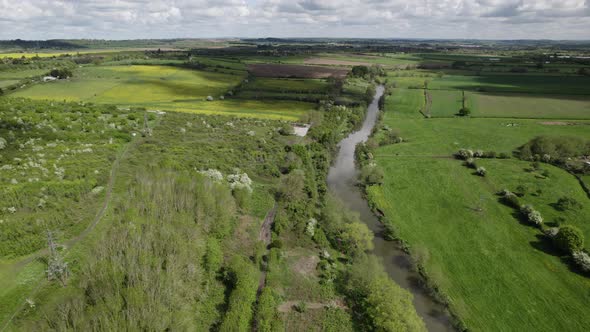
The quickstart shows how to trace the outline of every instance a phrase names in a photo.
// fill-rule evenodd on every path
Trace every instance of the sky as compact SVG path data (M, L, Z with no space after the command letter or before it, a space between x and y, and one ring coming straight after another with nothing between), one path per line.
M590 40L590 0L363 0L162 0L0 0L0 39L25 39L34 40L67 38L116 39L173 38L268 37L336 37L359 38L524 39L579 39Z

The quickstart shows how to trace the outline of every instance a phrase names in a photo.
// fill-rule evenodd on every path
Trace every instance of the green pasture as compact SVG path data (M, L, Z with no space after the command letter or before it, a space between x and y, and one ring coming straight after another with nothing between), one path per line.
M551 178L542 180L525 171L528 163L514 160L485 160L480 163L488 169L489 177L483 178L472 174L473 170L466 168L458 160L427 157L396 157L384 154L378 149L377 161L387 175L383 186L369 188L369 197L385 214L396 230L398 236L409 245L414 256L424 265L426 273L448 298L450 305L470 330L485 331L524 330L545 331L567 330L583 332L590 322L590 316L586 315L587 304L590 299L590 283L587 278L571 271L567 263L550 250L550 246L540 238L538 230L523 224L512 215L514 211L498 202L496 191L506 187L512 189L521 184L526 184L533 191L540 189L543 193L537 197L527 194L523 200L534 205L550 223L558 215L549 204L554 203L562 195L567 194L586 204L584 210L567 216L568 223L583 227L586 236L590 236L590 226L585 218L590 209L586 196L574 177L561 170L547 165Z
M432 79L429 84L429 89L439 89L448 90L452 89L461 90L468 90L484 92L521 92L540 94L590 95L590 77L578 76L533 75L521 74L487 74L485 75L446 75Z
M472 101L472 116L477 117L529 118L554 119L590 119L590 98L586 97L551 95L515 94L498 94L476 93L465 93L471 103Z
M498 190L506 189L514 191L519 185L527 189L522 201L533 205L543 216L548 226L571 224L580 227L589 239L590 233L587 217L590 205L586 194L574 176L559 168L543 163L541 171L530 171L530 163L516 159L477 159L476 164L487 169L488 175L482 178L451 155L461 148L509 153L538 135L548 135L590 138L589 121L578 120L574 125L549 125L534 119L420 118L412 111L419 104L419 90L394 89L392 96L387 98L383 123L404 138L404 143L382 146L375 151L375 159L386 175L383 186L368 187L368 197L383 212L399 238L408 244L413 255L424 267L427 274L449 301L451 308L471 330L484 331L524 330L547 331L563 330L583 331L590 322L590 317L584 313L590 297L590 283L587 278L571 270L567 259L561 257L541 235L540 231L520 221L515 211L499 202ZM584 204L580 211L559 212L552 205L563 196L571 197ZM432 91L435 106L438 91ZM546 170L549 177L539 175Z
M433 117L452 117L456 115L462 107L462 100L463 96L461 91L445 90L429 90L427 94L430 94L432 98L432 104L431 108L430 113ZM466 100L466 106L469 107L468 103Z
M296 120L314 108L313 104L297 102L261 101L230 99L220 100L220 96L224 95L242 80L244 76L193 70L169 66L156 66L133 65L125 66L85 67L78 69L73 78L63 81L37 84L29 88L18 91L14 95L33 99L50 100L82 101L117 105L123 107L135 106L155 109L210 114L216 114ZM213 96L216 101L210 102L206 100L207 96Z
M424 106L424 94L422 89L393 89L390 96L386 97L386 109L391 110L395 113L396 117L409 118L421 118L424 116L419 113Z

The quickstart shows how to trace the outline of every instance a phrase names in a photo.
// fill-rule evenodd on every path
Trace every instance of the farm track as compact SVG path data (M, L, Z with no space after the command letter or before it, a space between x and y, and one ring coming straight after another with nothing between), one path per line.
M266 253L268 254L269 250L268 247L271 241L271 228L274 221L277 209L276 203L275 206L268 212L262 225L259 234L259 241L263 242L267 248ZM266 279L266 267L260 278L259 283L257 294L257 298L260 295L265 285Z
M271 240L271 228L274 221L276 215L277 207L276 202L272 209L268 211L260 230L258 240L264 242L266 249L267 256L269 252L269 247ZM266 283L267 267L265 261L264 265L264 269L260 276L256 297L256 302L258 302L260 296L264 288ZM253 331L257 331L258 328L256 319L254 319Z
M109 206L116 178L118 168L121 160L125 157L132 146L136 146L142 139L134 140L127 144L117 157L112 166L105 196L104 203L97 213L91 224L87 226L85 230L75 237L68 239L65 243L66 248L70 248L82 240L97 226L104 216ZM41 279L32 291L27 294L23 299L22 303L2 326L1 332L5 331L15 317L24 307L26 303L25 303L24 299L32 297L45 283L47 279ZM48 255L48 248L40 250L20 261L14 263L11 268L13 269L15 273L20 269L43 256Z

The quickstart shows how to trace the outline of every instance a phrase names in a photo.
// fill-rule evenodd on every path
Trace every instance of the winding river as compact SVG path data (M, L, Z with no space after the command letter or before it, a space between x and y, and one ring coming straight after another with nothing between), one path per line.
M327 180L329 188L334 195L343 201L348 208L360 214L360 218L374 233L374 254L382 259L386 271L395 282L412 293L414 298L413 302L417 312L424 321L428 331L454 331L450 317L444 307L432 299L420 283L420 276L412 268L410 257L400 249L396 242L385 240L383 236L383 227L376 216L372 212L358 187L356 185L358 172L355 166L354 152L357 144L368 139L376 122L378 114L378 101L384 92L383 86L378 86L373 101L368 107L367 114L361 129L351 134L339 143L340 149L334 164L330 169Z

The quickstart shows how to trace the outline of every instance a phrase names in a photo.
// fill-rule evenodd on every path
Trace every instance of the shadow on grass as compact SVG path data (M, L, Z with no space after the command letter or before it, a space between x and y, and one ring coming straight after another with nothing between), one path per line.
M561 252L559 252L551 242L551 240L546 236L542 234L537 234L536 236L535 234L536 240L537 241L531 241L530 244L532 247L544 253L557 257L562 257Z

